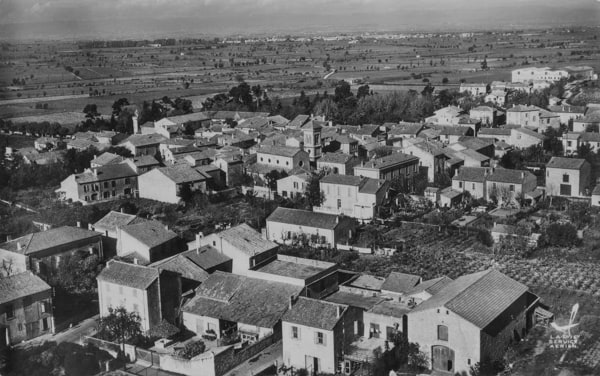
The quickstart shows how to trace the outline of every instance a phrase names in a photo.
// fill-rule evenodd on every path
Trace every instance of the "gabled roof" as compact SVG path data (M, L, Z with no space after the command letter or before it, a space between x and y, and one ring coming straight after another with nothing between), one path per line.
M436 294L448 285L453 280L446 276L441 277L425 281L417 285L408 291L407 294L412 295L422 292L427 292L432 295Z
M365 178L359 176L347 175L333 174L329 174L320 179L320 183L332 184L352 186L360 186Z
M293 120L289 122L288 127L294 128L298 128L302 127L309 119L310 117L309 115L305 115L299 114L301 115L297 115Z
M416 135L423 129L424 125L421 123L406 123L402 122L390 129L388 133L390 135Z
M121 163L119 164L111 164L95 168L89 169L82 173L74 174L74 178L77 183L82 184L92 183L102 181L137 176L137 172L128 165Z
M481 272L462 276L451 282L444 288L427 300L416 306L410 314L416 314L426 310L444 307L481 329L485 329L489 325L519 298L528 291L528 287L493 269L489 269Z
M145 290L149 286L159 277L159 270L151 267L127 263L115 260L109 260L106 266L97 277L98 280L128 287Z
M478 133L480 135L493 135L506 136L510 136L511 134L511 129L501 128L481 128Z
M121 231L125 232L145 245L151 248L162 244L172 239L177 238L178 235L173 231L168 229L160 222L153 220L151 221L147 221L131 224L121 227Z
M600 142L600 133L594 132L582 132L581 135L581 140L584 142Z
M301 149L295 147L277 146L268 146L264 145L257 149L257 153L267 154L272 155L288 157L293 157L301 151Z
M399 293L404 293L408 291L420 283L422 277L415 275L397 272L391 272L387 277L381 287L381 290L389 291Z
M512 131L522 133L532 137L536 138L540 140L544 140L545 138L545 136L539 133L529 129L525 128L513 128Z
M10 241L0 244L0 248L8 251L25 255L30 255L40 251L73 243L84 240L97 241L102 234L78 227L64 226L36 233L32 233Z
M125 158L119 155L107 152L105 152L91 160L91 164L92 163L102 166L112 164L117 164L122 162Z
M325 122L313 119L311 120L310 120L303 125L302 125L301 129L306 130L310 129L314 130L318 130L322 129L322 128L325 123Z
M263 238L260 232L257 231L245 223L227 229L215 234L220 238L228 242L241 251L251 256L257 255L275 248L279 245Z
M146 146L155 145L159 144L166 139L166 138L159 134L154 133L152 134L148 134L144 135L140 134L135 134L130 136L121 142L120 144L131 143L133 146L138 147Z
M579 114L583 115L585 112L585 107L583 106L572 106L557 105L553 106L548 106L548 110L553 112L556 113L572 113Z
M463 136L467 134L472 128L464 126L442 126L438 127L438 129L440 131L439 135L448 135L448 136L452 135Z
M385 300L380 302L367 311L370 313L391 317L397 318L401 318L412 309L406 304L397 301Z
M141 155L143 156L139 156L131 158L130 158L136 167L143 167L159 165L160 164L153 156L147 155Z
M349 307L346 305L303 297L299 297L291 309L283 316L282 321L305 326L329 331L333 330L336 325Z
M195 112L197 113L192 113L175 116L171 116L166 118L175 124L184 124L188 122L197 121L207 120L210 119L205 113L201 112Z
M232 260L210 245L206 245L199 248L190 250L153 263L148 266L160 269L164 269L181 274L185 278L201 282L205 281L209 276L210 269Z
M321 213L304 210L279 207L265 220L268 222L284 223L293 225L327 229L335 229L338 224L339 217L333 214Z
M0 278L0 306L4 304L9 303L15 300L36 294L46 291L50 291L51 287L40 278L32 273L30 270L25 272Z
M538 111L541 109L537 107L536 106L524 105L515 105L507 110L507 112L525 112Z
M179 184L189 183L206 180L206 178L188 164L178 164L171 166L154 169L162 174L174 183Z
M317 162L317 163L321 162L326 163L333 163L344 164L351 160L355 158L354 156L342 153L341 153L335 152L337 153L324 153L321 157Z
M488 177L488 181L493 182L510 183L517 184L521 184L528 178L536 179L535 175L529 171L525 170L517 170L501 168L496 168L492 170L492 173Z
M135 223L146 221L146 219L140 218L132 214L128 214L116 211L111 211L95 223L92 225L96 229L113 230L113 231L120 227Z
M482 183L485 182L486 174L486 167L466 167L462 166L459 170L457 174L452 178L452 180L472 182L478 182Z
M586 163L585 159L570 158L562 157L552 157L550 161L547 163L546 168L570 169L578 170Z
M196 290L195 297L182 307L184 312L209 317L266 328L273 328L288 309L290 297L298 295L303 287L284 283L276 282L216 271L207 278Z

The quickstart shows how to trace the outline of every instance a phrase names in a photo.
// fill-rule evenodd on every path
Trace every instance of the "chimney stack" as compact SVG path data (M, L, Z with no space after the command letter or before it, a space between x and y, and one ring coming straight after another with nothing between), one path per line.
M134 265L138 265L139 262L137 258L133 258L133 263Z
M200 232L195 236L196 244L196 248L200 248L201 246L201 239L203 238L203 234L204 233Z
M81 221L77 221L77 227L82 228L82 222Z
M342 313L342 307L338 305L337 307L336 305L337 310L336 315L337 318L340 318Z
M12 240L12 236L11 235L7 235L6 238L6 240L7 242Z
M20 250L18 251L22 250L22 247L20 242L17 242L17 250Z
M288 309L292 310L293 306L295 300L293 295L290 295L289 300L289 304Z
M93 226L90 222L88 225L88 230L93 231Z

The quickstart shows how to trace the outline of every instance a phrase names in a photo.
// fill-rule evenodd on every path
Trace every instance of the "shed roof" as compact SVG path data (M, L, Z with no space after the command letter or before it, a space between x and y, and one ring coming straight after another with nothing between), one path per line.
M304 210L279 207L265 220L269 222L283 223L287 224L326 229L335 229L338 224L339 217L333 214L321 213Z
M233 246L245 253L252 256L257 255L275 248L277 248L277 244L263 238L260 232L257 231L248 225L244 223L219 232L215 235L220 238L227 241Z
M69 244L83 240L90 239L99 240L101 235L99 233L78 227L64 226L40 232L32 233L4 243L0 244L0 248L8 251L25 255L30 255L44 250Z
M151 221L145 221L138 223L130 224L122 227L121 230L126 233L135 238L144 244L149 247L155 247L179 236L173 231L168 229L160 222L153 220Z
M391 272L387 277L381 287L381 290L389 291L399 293L404 293L408 291L420 283L422 277L415 275L398 272Z
M585 163L585 159L572 158L560 157L552 157L550 161L547 163L546 168L569 169L579 170Z

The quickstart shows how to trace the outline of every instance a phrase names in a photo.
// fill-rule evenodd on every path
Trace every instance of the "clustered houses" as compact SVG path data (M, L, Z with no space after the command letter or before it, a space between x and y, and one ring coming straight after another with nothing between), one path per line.
M530 172L525 170L513 170L500 168L476 167L462 167L452 179L452 189L459 192L468 192L474 198L481 198L506 203L512 202L525 195L536 190L537 184L537 177Z

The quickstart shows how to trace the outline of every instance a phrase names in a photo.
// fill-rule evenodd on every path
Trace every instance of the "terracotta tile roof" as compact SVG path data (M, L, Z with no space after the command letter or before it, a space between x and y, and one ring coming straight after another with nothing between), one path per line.
M393 127L388 133L390 135L416 135L424 128L423 124L419 123L399 123L399 124Z
M161 270L166 270L180 274L184 278L195 281L203 282L208 278L210 274L187 258L180 255L176 255L151 264L148 266Z
M374 276L369 274L360 274L356 279L352 280L349 284L349 286L361 288L371 290L375 290L380 291L385 279L381 277Z
M541 110L539 108L535 106L523 105L515 105L507 110L507 112L526 112L537 111Z
M0 248L12 252L26 255L30 255L40 251L69 244L83 240L89 240L91 242L100 240L100 233L77 227L63 226L45 231L29 234L19 238L0 244Z
M153 156L147 155L142 155L144 156L139 156L131 158L131 159L136 167L143 167L159 165L160 164Z
M320 183L333 184L352 186L361 186L365 178L359 177L361 176L345 175L335 174L325 175L322 179L321 177Z
M159 144L165 140L166 138L161 135L157 134L149 134L145 135L139 134L135 134L130 136L121 142L121 144L130 143L134 146L137 147L155 145Z
M461 167L456 175L451 179L453 180L471 182L479 182L484 183L486 176L486 168L482 167Z
M91 160L91 164L92 163L103 166L104 165L121 163L125 158L119 155L107 152L105 152Z
M404 164L413 164L418 163L419 159L414 156L402 153L394 153L384 157L371 160L365 163L364 166L356 166L356 168L385 169L394 166Z
M269 281L216 271L196 289L196 296L183 307L183 311L198 315L209 317L266 328L272 328L278 323L288 308L291 296L297 296L303 287L284 283Z
M326 229L333 229L337 227L338 223L338 216L333 214L319 213L310 211L280 207L279 207L265 220L268 222L282 223L310 227Z
M321 157L317 162L332 163L344 164L356 157L347 154L341 153L324 153Z
M425 281L417 285L408 291L407 294L411 295L419 293L425 291L432 295L436 294L449 284L453 280L446 276L441 277Z
M148 247L154 247L162 244L172 239L177 238L177 234L171 230L169 230L160 222L154 220L150 221L144 221L139 223L131 224L122 227L121 230L138 240Z
M282 146L261 146L257 151L257 153L272 155L288 157L293 157L301 151L299 148Z
M511 130L510 129L502 128L481 128L478 133L478 134L482 135L497 135L510 136L511 132Z
M527 128L514 128L513 127L512 132L522 133L532 137L536 138L540 140L544 140L545 138L545 136L544 135L534 131Z
M177 184L189 183L206 180L206 178L193 168L186 164L180 164L167 167L163 167L156 169L170 180Z
M430 309L444 307L483 330L489 325L519 298L528 292L528 287L493 269L489 269L484 271L460 277L450 283L429 299L416 306L410 314L415 314Z
M404 293L408 291L417 285L421 280L420 276L397 272L391 272L387 277L380 289L383 290L399 293Z
M488 177L488 181L493 182L509 183L518 184L522 184L527 178L531 178L536 179L534 175L530 171L524 170L516 170L500 168L495 168Z
M29 271L27 271L22 273L0 278L0 305L11 302L15 300L36 294L46 291L51 291L51 287L40 278Z
M82 173L74 175L75 181L79 184L84 184L104 181L106 180L119 179L137 176L137 174L128 164L110 164L103 166L89 169Z
M241 251L249 255L254 256L278 247L276 243L270 241L263 238L260 232L257 231L245 223L240 225L229 228L216 234L220 238L228 242Z
M119 227L125 226L131 224L135 222L139 222L146 221L146 219L140 218L135 215L131 214L122 213L117 211L111 211L95 223L92 225L96 229L110 230L115 231Z
M550 161L547 163L546 168L570 169L578 170L587 162L583 159L572 158L560 157L552 157Z
M303 297L299 297L291 309L283 316L282 321L305 326L329 331L333 330L340 319L348 308L347 305L340 304Z
M288 125L288 127L295 128L299 128L303 126L309 119L310 118L309 115L297 115Z
M127 263L115 260L110 260L106 265L97 278L99 281L103 281L115 284L144 290L154 282L159 276L159 270L151 267Z
M195 113L191 113L182 115L174 116L167 117L167 119L176 124L183 124L188 122L197 121L208 120L209 118L205 113L201 112L197 112Z

